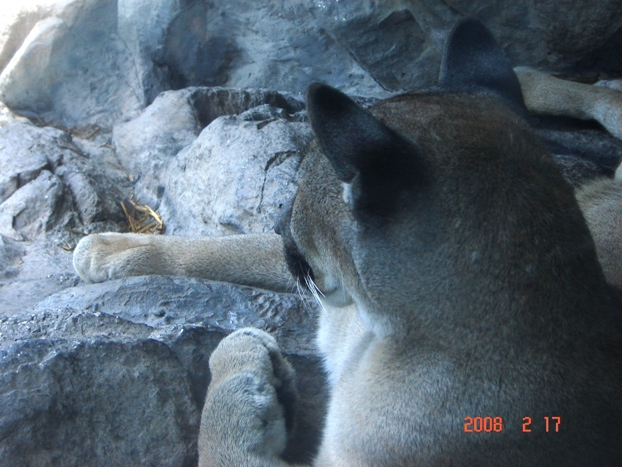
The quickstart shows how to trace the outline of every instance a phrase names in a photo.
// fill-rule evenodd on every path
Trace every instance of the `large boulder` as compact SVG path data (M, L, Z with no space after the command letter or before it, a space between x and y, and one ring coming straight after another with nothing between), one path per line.
M24 115L66 127L96 124L109 128L116 121L132 117L165 90L197 86L257 87L302 92L313 81L323 81L353 94L384 96L389 91L410 90L434 84L445 36L452 25L461 17L472 16L488 25L515 64L535 66L541 69L577 73L621 70L622 12L618 0L599 1L586 8L583 1L519 1L509 4L491 0L435 2L404 0L397 2L362 2L316 1L286 2L234 0L223 2L181 2L170 0L38 0L11 5L0 24L0 100Z
M280 295L264 291L195 279L162 277L139 277L127 280L67 289L47 298L25 315L0 318L0 466L32 465L41 466L61 466L152 465L187 466L196 465L196 446L201 410L210 378L207 363L210 354L225 335L239 327L250 326L265 329L273 334L297 371L301 398L299 423L286 452L291 461L307 461L318 446L326 397L324 379L312 340L315 305L294 295Z
M51 122L65 127L92 124L109 125L112 121L144 107L147 102L141 88L140 71L136 67L131 54L116 30L118 21L117 0L76 0L59 2L26 12L25 16L36 17L45 16L32 27L0 75L0 99L13 109L44 122ZM32 22L19 22L19 28L24 32Z
M199 87L163 93L135 119L113 126L113 140L118 156L136 180L135 191L142 201L158 208L165 219L168 233L190 235L262 232L272 229L279 205L293 194L295 173L304 147L310 137L309 125L304 122L304 104L293 95L265 90L213 88Z

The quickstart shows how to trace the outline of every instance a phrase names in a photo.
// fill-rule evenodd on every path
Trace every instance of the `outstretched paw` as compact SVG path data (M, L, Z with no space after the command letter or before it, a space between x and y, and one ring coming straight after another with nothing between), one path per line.
M109 233L89 235L81 240L76 247L73 254L74 269L86 283L95 283L135 275L140 275L140 267L147 272L154 269L150 264L155 256L153 251L154 247L148 235Z
M521 88L526 105L529 111L535 114L566 116L584 119L594 119L603 125L613 136L622 139L622 94L614 84L610 87L603 83L597 86L580 83L559 79L542 72L526 67L518 67L514 69L520 82Z
M297 394L293 368L282 355L273 337L261 330L246 328L233 333L221 342L210 358L210 369L212 378L203 410L199 440L200 465L223 465L234 461L246 465L261 465L280 464L278 458L284 450L288 433L292 433L297 401Z

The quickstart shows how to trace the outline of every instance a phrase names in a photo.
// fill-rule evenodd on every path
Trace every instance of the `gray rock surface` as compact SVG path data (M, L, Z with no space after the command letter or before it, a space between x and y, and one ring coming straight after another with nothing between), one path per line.
M294 95L254 89L237 90L217 88L191 88L163 93L135 119L113 126L113 140L118 156L136 180L135 191L142 201L158 208L166 220L168 233L192 235L259 232L272 229L279 204L294 192L293 180L300 158L300 150L310 138L308 124L302 123L304 104Z
M365 93L384 93L378 85L341 46L336 43L315 23L301 4L284 5L265 0L250 3L242 0L223 2L193 2L122 0L60 0L35 6L28 4L11 16L0 29L0 100L24 115L66 127L95 124L110 128L114 122L133 116L163 91L191 86L224 85L243 87L265 87L301 92L313 81L323 80L336 86Z
M395 2L347 2L316 0L306 0L309 11L331 36L354 56L359 64L388 90L410 90L434 84L445 37L451 25L461 18L467 16L477 18L489 27L514 64L532 66L544 70L563 71L572 68L577 73L576 65L584 57L595 51L622 29L622 9L618 0L600 1L585 9L585 4L579 1L564 2L563 6L556 0L532 2L517 1L513 2L452 0L443 2L406 0ZM590 56L594 65L595 56Z
M41 0L13 6L0 22L0 100L24 115L66 127L95 124L109 128L117 121L133 117L163 91L194 86L256 87L301 92L313 81L323 81L353 94L384 96L387 90L410 90L434 84L444 39L451 25L464 16L472 16L487 23L515 65L526 65L548 70L582 72L601 66L608 73L622 66L608 63L606 55L615 54L616 46L605 47L609 40L622 34L622 10L618 0L603 0L586 7L581 0L565 1L562 6L555 0L502 3L491 0L472 2L457 0L443 2L404 0L396 2L341 2L334 0L192 2L132 0Z
M131 189L127 186L128 176L111 149L101 143L75 138L63 131L49 127L40 128L28 123L15 120L0 129L0 258L7 258L0 262L0 273L4 278L0 283L0 291L7 299L0 301L0 315L27 309L49 294L76 284L78 280L71 265L71 248L83 233L106 230L119 231L126 222L119 202L130 197Z
M308 123L289 122L278 109L265 105L248 111L238 116L226 116L218 118L205 128L194 142L182 151L162 169L161 178L167 181L162 192L161 212L172 224L170 232L180 234L202 234L244 233L272 231L276 217L285 201L292 197L296 189L294 179L302 154L302 150L312 136ZM194 173L191 184L186 178L185 173Z
M299 425L287 450L290 460L306 460L318 445L326 397L324 380L312 341L314 316L317 310L313 304L294 295L279 295L264 291L195 279L164 277L139 277L127 280L67 289L47 298L25 315L0 318L0 466L31 465L43 466L154 465L186 466L196 464L196 442L201 409L209 380L207 365L208 357L223 336L241 326L255 326L271 332L296 368L302 399Z
M144 107L146 100L140 86L135 65L125 43L116 31L118 20L117 0L76 0L58 2L51 8L34 12L33 16L47 16L35 24L0 75L0 99L13 109L56 125L69 126L92 124L110 125L112 121Z
M28 465L46 466L121 465L192 465L197 444L193 436L199 421L186 380L187 376L168 347L154 340L137 337L129 343L90 338L88 343L79 340L49 339L30 340L2 350L3 362L0 369L0 396L2 400L0 422L0 466Z

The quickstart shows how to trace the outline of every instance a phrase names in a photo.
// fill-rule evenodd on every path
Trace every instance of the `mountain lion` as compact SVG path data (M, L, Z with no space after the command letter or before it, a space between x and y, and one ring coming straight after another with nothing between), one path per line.
M90 282L147 273L191 275L284 291L291 290L293 278L308 288L322 304L317 341L325 362L331 394L322 443L314 466L620 465L622 458L622 401L621 318L618 297L606 282L588 227L572 191L523 117L527 114L518 78L486 27L473 20L463 20L453 28L446 46L437 90L383 100L367 112L339 91L322 84L312 85L307 94L308 116L317 140L309 147L298 171L298 192L279 216L275 234L196 239L118 234L85 237L75 251L74 264L81 277ZM201 466L286 466L280 458L295 419L296 392L293 371L271 336L260 330L242 328L224 339L209 359L212 379L206 398L199 440Z

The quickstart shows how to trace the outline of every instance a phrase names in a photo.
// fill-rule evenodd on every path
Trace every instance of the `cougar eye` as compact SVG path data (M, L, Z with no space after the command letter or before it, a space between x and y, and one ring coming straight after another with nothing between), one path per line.
M291 217L293 206L296 196L294 196L284 204L276 219L274 229L275 233L281 236L284 250L284 254L289 271L295 278L305 286L307 283L306 279L309 277L313 280L314 276L312 269L297 246L291 234Z
M291 213L296 195L295 195L281 205L281 208L275 220L274 231L277 235L282 235L282 234L288 226L291 220Z

